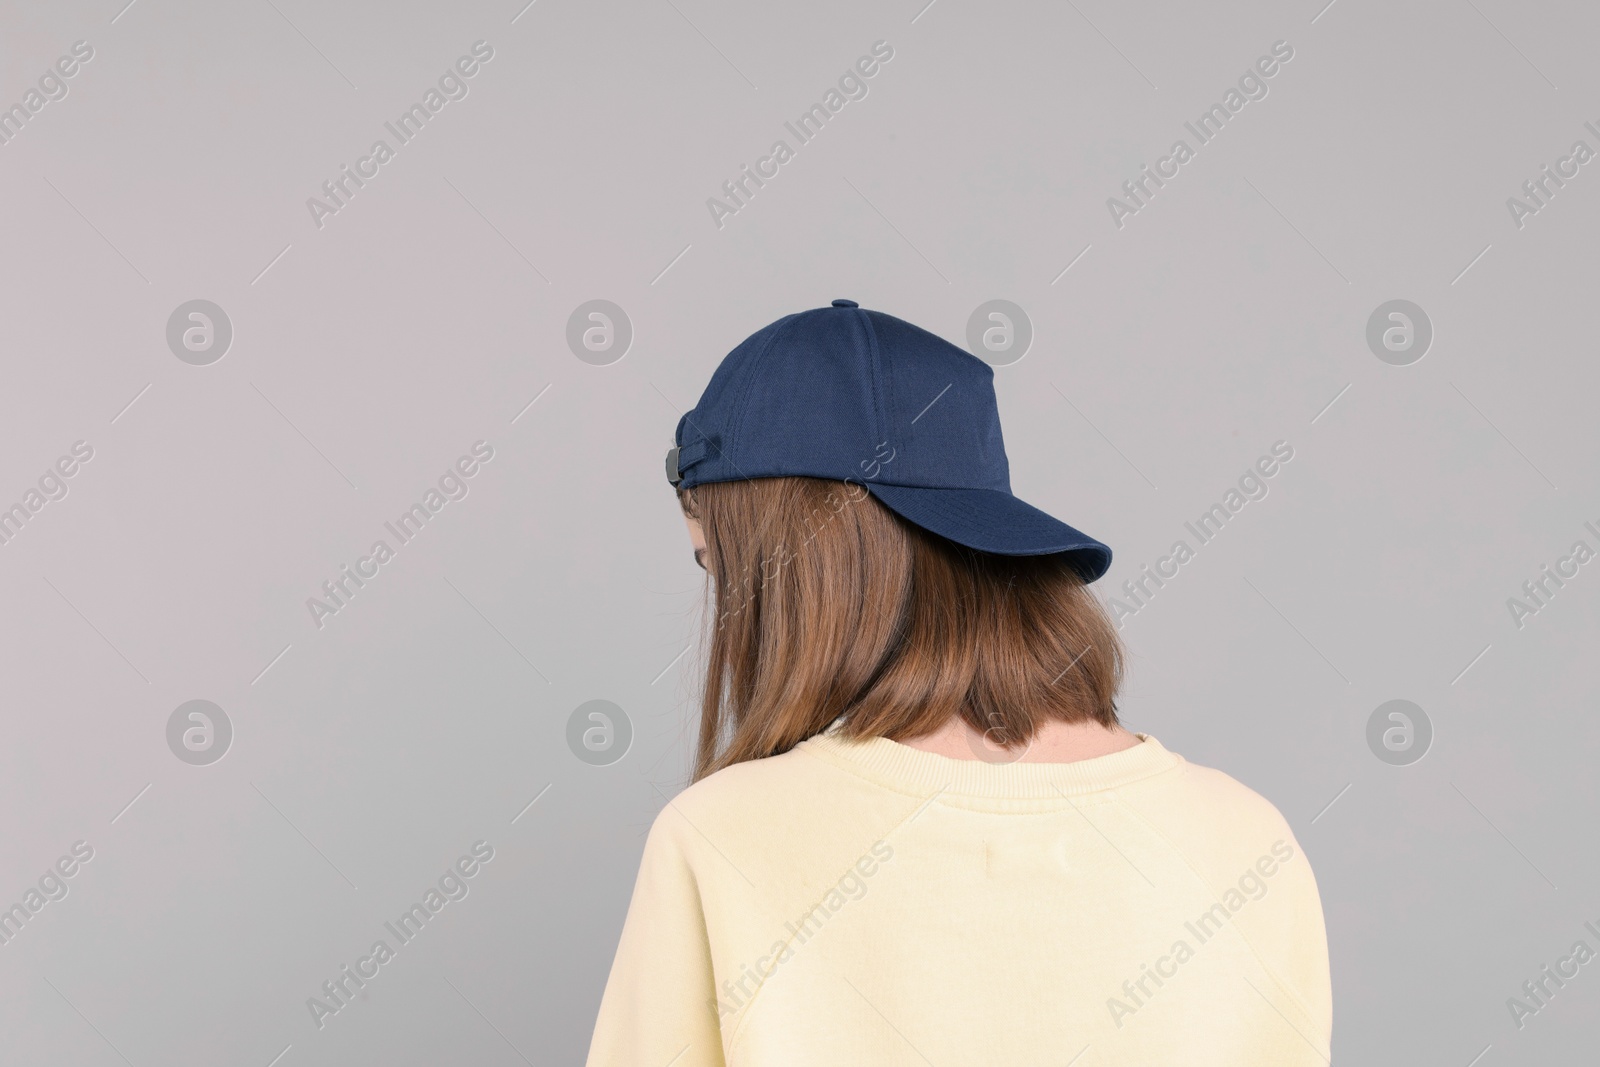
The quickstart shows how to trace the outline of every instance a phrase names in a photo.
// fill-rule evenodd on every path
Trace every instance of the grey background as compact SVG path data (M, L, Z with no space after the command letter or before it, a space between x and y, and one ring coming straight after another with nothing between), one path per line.
M1600 624L1600 563L1589 564L1519 630L1505 602L1600 520L1594 310L1600 164L1590 164L1519 230L1504 202L1600 120L1595 9L1575 2L972 4L958 0L758 6L692 1L393 4L109 2L5 5L0 23L0 104L10 106L78 39L96 55L0 152L0 503L10 506L78 439L96 452L1 551L0 903L9 905L80 838L96 855L0 954L0 1060L34 1064L571 1063L582 1059L650 819L686 779L701 585L660 461L675 422L729 347L776 316L847 296L960 341L978 304L1007 298L1031 316L1032 351L995 375L1017 493L1115 546L1106 595L1158 557L1278 439L1296 458L1124 628L1132 655L1125 721L1260 790L1288 817L1318 873L1331 941L1339 1061L1366 1064L1545 1064L1593 1059L1600 1009L1600 964L1590 964L1519 1032L1504 1002L1600 921L1595 640ZM480 838L496 856L351 1005L317 1030L304 1003ZM496 456L338 615L315 628L305 602L481 438ZM304 204L480 38L495 57L342 211L316 228ZM704 203L881 38L895 58L721 230ZM1105 203L1280 39L1296 56L1144 209L1116 229ZM1392 298L1423 306L1436 334L1424 360L1391 367L1365 347L1367 315ZM1421 762L1390 767L1366 748L1367 716L1396 697L1425 708L1436 736ZM210 766L184 764L166 746L167 717L191 699L214 700L232 720L232 749ZM567 316L594 298L617 302L635 329L626 358L595 367L566 349ZM224 307L235 332L224 359L192 367L166 348L167 316L193 298ZM601 698L631 717L632 748L608 766L584 764L566 746L568 715Z

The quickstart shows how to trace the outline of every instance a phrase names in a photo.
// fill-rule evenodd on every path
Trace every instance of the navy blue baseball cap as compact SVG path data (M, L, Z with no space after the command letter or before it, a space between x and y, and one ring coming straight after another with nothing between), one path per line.
M757 331L730 352L715 371L698 404L680 418L666 462L668 479L676 487L777 476L806 476L859 483L888 508L920 528L976 550L1015 557L1064 553L1087 582L1100 578L1111 565L1111 548L1012 495L990 364L935 335L889 314L860 308L854 300L834 300L832 306L791 314Z

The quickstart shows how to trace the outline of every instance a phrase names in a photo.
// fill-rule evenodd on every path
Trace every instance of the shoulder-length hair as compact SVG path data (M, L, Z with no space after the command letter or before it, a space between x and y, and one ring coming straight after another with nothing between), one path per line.
M707 599L712 611L694 781L732 764L783 753L842 718L841 737L911 739L932 732L956 715L1006 748L1026 744L1045 720L1117 724L1115 698L1123 673L1124 652L1107 611L1065 555L1003 556L966 548L901 519L858 484L806 477L778 477L703 484L677 493L685 514L701 523L706 538Z

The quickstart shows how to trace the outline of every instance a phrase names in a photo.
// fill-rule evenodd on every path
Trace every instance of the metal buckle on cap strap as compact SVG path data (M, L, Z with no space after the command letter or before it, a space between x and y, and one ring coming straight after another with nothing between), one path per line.
M666 471L668 480L676 489L684 479L684 472L703 459L717 451L715 434L710 441L705 439L695 440L681 446L675 446L669 449L666 458Z

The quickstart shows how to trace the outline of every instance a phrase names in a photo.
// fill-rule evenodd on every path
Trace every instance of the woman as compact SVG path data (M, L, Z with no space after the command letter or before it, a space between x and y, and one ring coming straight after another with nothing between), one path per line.
M697 406L680 420L667 466L715 600L694 782L663 809L652 828L588 1056L589 1067L870 1065L1310 1065L1330 1062L1331 995L1323 917L1312 870L1274 806L1221 772L1193 765L1116 718L1123 654L1113 625L1088 586L1110 566L1109 548L1012 496L989 365L911 324L840 299L830 307L787 316L751 336L722 362Z

